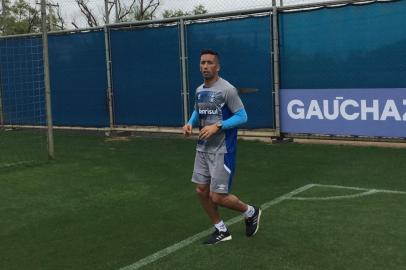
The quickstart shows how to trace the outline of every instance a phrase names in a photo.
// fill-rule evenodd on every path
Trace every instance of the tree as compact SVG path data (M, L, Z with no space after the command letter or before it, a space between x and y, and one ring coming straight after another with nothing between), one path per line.
M0 35L12 35L17 34L36 33L41 32L41 15L38 9L37 9L24 0L16 0L12 6L10 0L2 0L2 15L0 18ZM58 26L53 28L48 22L48 30L53 29L58 29L62 30L64 26L62 18L57 17L52 11L51 14L47 14L47 21L52 22L53 26ZM58 6L57 14L60 14L59 8Z
M198 5L194 7L193 11L192 11L194 15L207 14L208 12L208 10L202 5Z
M62 15L61 10L59 6L58 4L56 12L56 16L57 16L55 20L52 21L54 22L53 25L54 29L64 30L65 28L65 21ZM48 15L50 16L54 16L54 13L53 15L52 12ZM52 30L52 25L51 28Z
M23 0L18 0L11 6L10 1L6 1L4 5L2 5L4 9L2 11L6 15L1 17L0 24L0 30L3 35L21 34L35 32L39 32L40 27L41 23L40 21L40 17L37 10L29 5L28 3Z
M196 5L192 11L182 11L181 9L175 10L165 10L162 15L165 18L179 17L191 15L196 15L205 14L208 12L206 8L202 5Z
M124 5L121 1L117 0L116 5L117 3L116 12L116 22L120 22L124 21L127 16L129 15L136 5L136 0L132 0L128 5Z
M80 9L81 13L85 16L88 27L95 27L107 22L106 12L110 19L110 15L114 8L116 12L116 21L119 22L137 21L144 20L153 19L155 15L157 9L160 4L160 0L133 0L129 1L123 0L115 0L109 3L107 13L105 10L103 16L97 16L96 12L89 7L89 0L75 0ZM72 24L75 28L80 28L73 19Z
M138 0L138 5L135 5L130 11L128 15L125 19L127 21L137 20L135 21L149 20L153 19L155 17L155 13L160 4L160 0Z
M88 0L75 0L81 12L85 17L88 25L90 27L95 27L99 25L99 23L96 16L95 17L94 13L88 5ZM79 28L74 20L73 22L72 20L72 24L75 28Z
M5 16L7 14L8 6L10 5L10 1L8 0L1 0L1 10L0 12L2 16Z

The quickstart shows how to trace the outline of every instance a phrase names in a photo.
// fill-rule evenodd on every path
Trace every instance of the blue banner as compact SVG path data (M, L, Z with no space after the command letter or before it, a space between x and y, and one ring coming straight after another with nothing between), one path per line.
M406 137L406 88L392 88L388 89L281 89L281 131L285 133L303 133L335 135L371 136L374 137Z

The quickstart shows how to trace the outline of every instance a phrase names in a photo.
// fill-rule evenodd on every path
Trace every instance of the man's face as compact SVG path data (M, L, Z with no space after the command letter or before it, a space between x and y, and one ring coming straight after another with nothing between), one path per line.
M200 63L200 70L204 78L205 79L209 79L209 80L217 76L218 72L220 68L217 57L215 55L209 54L205 54L201 56Z

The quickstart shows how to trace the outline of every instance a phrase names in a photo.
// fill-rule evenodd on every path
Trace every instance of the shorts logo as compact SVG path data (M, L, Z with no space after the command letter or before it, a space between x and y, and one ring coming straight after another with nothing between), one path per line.
M220 190L225 190L226 185L222 184L218 185L217 184L217 189Z
M224 167L226 171L230 174L231 174L231 169L224 164Z

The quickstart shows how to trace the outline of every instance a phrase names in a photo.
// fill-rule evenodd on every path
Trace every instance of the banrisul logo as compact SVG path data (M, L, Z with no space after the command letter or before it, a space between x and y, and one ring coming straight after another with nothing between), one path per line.
M312 100L305 102L300 99L294 99L288 102L286 109L288 114L291 119L300 120L308 120L312 119L325 120L336 120L340 118L348 121L358 120L365 121L369 120L378 121L406 121L406 99L397 100L393 99L369 99L371 100L362 99L358 100L354 99L346 99L343 97L335 97L335 100Z
M204 115L217 115L218 113L218 109L199 109L199 114Z

